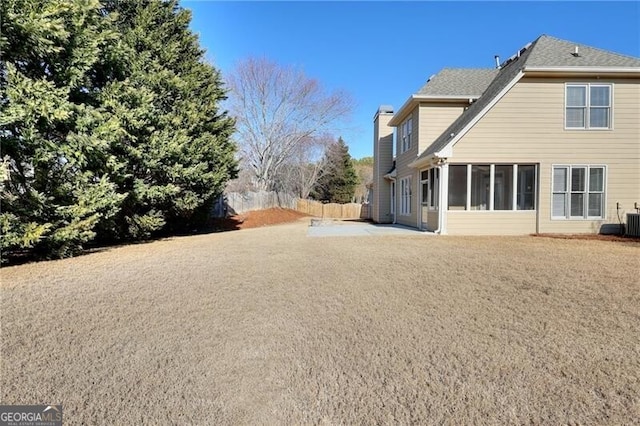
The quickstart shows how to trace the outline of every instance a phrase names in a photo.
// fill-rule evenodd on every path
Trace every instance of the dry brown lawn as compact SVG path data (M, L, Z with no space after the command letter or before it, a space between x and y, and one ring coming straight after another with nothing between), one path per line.
M308 219L293 224L180 238L110 249L73 259L2 268L0 398L3 404L62 403L66 424L636 424L640 418L640 244L634 243L519 237L484 238L402 236L334 238L306 238Z

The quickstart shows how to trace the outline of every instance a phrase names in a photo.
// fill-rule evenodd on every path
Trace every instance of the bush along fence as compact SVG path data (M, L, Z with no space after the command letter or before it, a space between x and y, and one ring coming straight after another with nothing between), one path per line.
M317 217L339 219L370 219L370 213L369 204L348 203L344 204L324 203L312 200L299 199L291 194L261 191L255 192L237 193L233 192L227 193L219 197L214 204L212 211L212 217L223 217L242 213L254 210L260 210L272 208L285 208L295 210Z

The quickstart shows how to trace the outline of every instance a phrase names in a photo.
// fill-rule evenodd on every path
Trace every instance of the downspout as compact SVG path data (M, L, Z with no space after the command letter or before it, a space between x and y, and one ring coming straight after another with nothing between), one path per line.
M536 233L539 234L540 232L540 224L541 220L540 215L541 210L540 207L540 180L541 170L542 164L537 162L535 169L536 176L535 177L535 194L534 201L536 209Z
M421 174L420 169L417 169L417 174L416 183L417 181L416 190L416 225L418 230L422 231L422 191Z

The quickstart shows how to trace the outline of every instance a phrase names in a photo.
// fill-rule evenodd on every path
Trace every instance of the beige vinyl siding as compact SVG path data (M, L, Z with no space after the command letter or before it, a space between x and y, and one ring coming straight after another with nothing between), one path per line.
M408 167L408 164L415 160L418 154L419 137L418 130L418 108L415 108L411 113L404 118L402 122L406 121L411 115L412 119L412 139L410 149L401 154L401 138L399 132L400 126L397 127L396 132L398 136L396 138L396 172L397 178L396 195L396 221L397 223L413 227L417 227L418 207L420 199L419 188L420 190L419 172L412 168ZM400 207L402 197L400 191L400 179L411 176L412 193L411 206L411 215L402 215Z
M531 234L536 232L536 211L484 211L480 212L474 211L449 211L447 218L447 233L450 235L522 235Z
M435 231L438 227L438 211L433 210L429 210L426 206L422 206L422 228L429 231Z
M427 147L447 129L464 110L464 107L469 104L439 103L421 103L419 106L419 153L423 152Z
M516 84L454 147L452 161L458 163L538 163L539 198L537 206L540 211L539 233L564 233L597 232L603 223L617 223L616 202L621 204L621 215L633 211L634 202L640 203L640 91L640 79L537 79L525 78ZM552 165L603 165L607 167L605 207L605 220L551 220L551 187ZM565 83L582 82L613 83L612 98L612 130L564 130ZM455 222L450 216L448 229L450 233L457 232Z

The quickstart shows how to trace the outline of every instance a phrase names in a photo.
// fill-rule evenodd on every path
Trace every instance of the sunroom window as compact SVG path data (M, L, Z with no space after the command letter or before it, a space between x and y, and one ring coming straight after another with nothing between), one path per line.
M494 210L512 210L513 202L513 165L496 165L494 173Z
M449 189L448 200L448 210L466 210L467 190L467 165L451 165L449 168L449 180L448 185Z
M536 210L536 165L526 164L471 164L469 165L449 165L449 171L448 206L450 210L504 211L525 210Z

